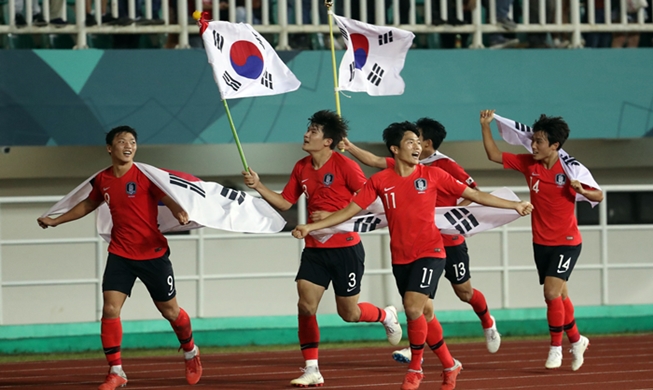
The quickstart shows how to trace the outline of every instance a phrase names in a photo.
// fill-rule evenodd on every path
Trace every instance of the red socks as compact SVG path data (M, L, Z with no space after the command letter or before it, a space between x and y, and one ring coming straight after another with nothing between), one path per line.
M384 321L386 317L386 313L384 309L379 308L369 303L364 302L357 304L361 311L361 314L358 322L380 322Z
M428 329L425 318L422 314L420 317L414 320L408 319L407 323L408 329L408 337L410 345L412 357L408 369L416 371L421 371L421 365L424 349L424 345L427 339Z
M493 323L488 309L486 300L484 296L479 290L473 289L473 294L471 299L469 303L481 321L483 329L486 329L492 327Z
M110 319L101 318L101 338L102 344L106 358L110 366L122 365L121 356L122 327L120 318Z
M551 346L562 346L563 327L565 320L565 308L561 297L557 298L552 300L546 300L547 306L547 316L551 340Z
M309 316L298 315L298 333L300 346L304 360L318 360L318 349L320 337L319 329L315 315Z
M185 309L180 308L180 312L176 320L170 322L173 329L176 334L179 341L182 349L186 352L191 352L194 348L194 344L190 319L188 315L184 310Z
M574 307L569 297L568 297L562 301L563 303L565 316L564 317L564 329L570 342L574 343L580 340L580 334L578 330L575 322L574 313Z
M455 364L452 356L443 338L443 331L441 325L435 316L431 321L427 323L428 333L426 341L429 346L437 356L445 369L453 367Z

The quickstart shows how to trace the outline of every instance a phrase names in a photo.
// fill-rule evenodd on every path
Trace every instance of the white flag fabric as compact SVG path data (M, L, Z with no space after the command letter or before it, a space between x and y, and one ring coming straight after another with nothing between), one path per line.
M494 114L499 130L500 134L505 141L512 145L522 145L532 154L532 145L533 129L528 126L510 119ZM572 180L578 180L579 182L595 189L601 189L590 172L584 165L560 148L558 152L562 167L566 175ZM599 203L591 201L582 195L576 193L576 201L587 201L594 207Z
M162 233L189 230L206 227L236 232L259 233L276 233L282 230L286 222L267 202L262 199L248 195L243 192L227 188L215 182L204 182L190 175L177 172L170 172L142 163L135 163L136 167L144 173L153 183L174 200L188 213L189 223L181 226L166 206L158 205L158 219L159 229ZM48 210L43 216L65 213L77 204L88 197L92 188L90 182L101 170L81 184ZM108 243L110 240L112 224L110 212L105 202L97 210L96 224L99 233Z
M400 95L404 93L405 84L400 75L408 51L412 45L414 37L414 33L393 27L377 26L346 18L341 16L333 15L347 47L339 68L339 90L344 90L356 92L366 92L371 96L394 95Z
M467 206L436 207L435 223L442 234L456 235L457 234L469 237L475 234L504 225L517 219L521 216L515 210L494 208L473 203ZM380 198L375 201L367 210L362 211L351 219L333 227L317 230L310 233L317 240L323 242L330 238L332 234L346 232L356 232L363 233L372 231L388 226L387 221ZM513 201L521 200L510 189L503 187L492 192L491 194L501 198Z
M440 152L436 150L433 154L421 160L420 159L420 164L427 165L429 165L438 160L443 159L448 159L452 161L454 161L454 160Z
M298 89L301 83L279 57L276 52L266 40L248 24L240 23L236 24L223 21L210 21L200 20L201 33L208 59L212 67L214 78L218 86L222 100L226 99L274 95L294 91Z

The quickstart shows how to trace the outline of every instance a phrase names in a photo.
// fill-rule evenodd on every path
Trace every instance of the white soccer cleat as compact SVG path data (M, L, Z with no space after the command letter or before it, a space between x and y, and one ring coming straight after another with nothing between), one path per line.
M548 357L544 366L548 369L556 369L560 367L562 363L562 346L551 346Z
M400 324L399 324L397 312L396 308L393 306L389 306L384 309L386 313L386 318L382 323L386 331L386 335L389 342L393 345L397 345L401 341L402 335L402 329Z
M579 341L572 343L572 347L570 350L573 356L571 365L572 371L576 371L583 365L584 361L584 353L588 348L590 344L589 339L586 337L581 335Z
M301 369L303 373L300 377L295 379L290 382L291 385L297 387L318 387L323 386L324 380L317 366L311 366Z
M495 353L499 350L501 342L501 336L497 329L496 325L496 321L493 316L490 316L493 321L493 325L489 328L485 328L484 331L486 342L487 349L491 353Z
M412 358L412 354L410 348L405 348L403 349L394 351L392 355L392 357L396 362L403 363L410 363Z

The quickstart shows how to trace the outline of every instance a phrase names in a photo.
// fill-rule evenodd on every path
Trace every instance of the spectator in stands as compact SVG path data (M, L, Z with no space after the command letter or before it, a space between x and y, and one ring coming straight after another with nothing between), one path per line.
M514 5L514 0L496 0L496 21L499 26L508 31L513 31L517 28L517 24L509 17L510 8ZM497 33L493 34L490 34L489 39L490 48L503 48L516 46L519 42L519 40L514 38L512 39L507 38L503 33Z
M32 25L38 27L46 26L48 24L45 20L42 13L38 0L32 0ZM25 0L16 0L15 5L15 22L17 27L23 27L27 25L25 14Z
M584 33L585 44L584 46L588 48L605 48L611 46L611 34L606 32ZM606 19L605 6L604 0L594 0L595 16L594 22L597 24L604 24ZM589 21L587 12L583 15L582 22L587 24Z
M635 48L639 46L640 36L640 32L617 32L613 33L612 46L614 48L621 48L625 47L630 48ZM643 0L633 0L631 1L627 1L626 19L627 23L637 23L639 10L648 6L647 1ZM613 1L612 18L613 23L621 23L621 1ZM649 15L645 14L643 15L646 17Z

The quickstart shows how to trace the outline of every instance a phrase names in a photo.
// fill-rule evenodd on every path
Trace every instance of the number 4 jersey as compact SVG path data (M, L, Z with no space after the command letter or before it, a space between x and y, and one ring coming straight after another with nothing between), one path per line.
M511 169L519 171L524 175L530 190L530 200L534 207L531 217L533 240L535 244L550 246L574 246L580 244L582 240L577 224L575 213L575 192L570 185L570 180L566 175L559 160L548 170L543 164L537 161L529 154L521 154L503 153L503 165L505 169Z
M435 224L435 209L438 193L460 197L467 186L439 168L421 165L417 165L411 175L403 177L396 173L394 169L389 168L373 175L353 200L357 205L365 209L379 196L382 200L390 231L392 264L408 264L420 258L430 257L435 258L445 258L446 254L441 234Z

